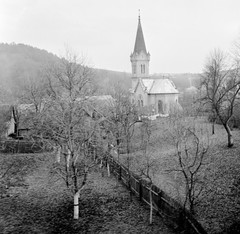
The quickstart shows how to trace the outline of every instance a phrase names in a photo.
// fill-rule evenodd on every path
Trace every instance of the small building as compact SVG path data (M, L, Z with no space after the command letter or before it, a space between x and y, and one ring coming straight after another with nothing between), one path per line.
M7 138L10 133L14 132L14 124L12 122L12 115L11 111L12 109L11 105L7 104L0 104L0 139L3 138Z
M139 15L138 21L138 25L135 43L133 52L130 56L130 59L132 67L132 79L131 77L132 85L131 90L132 98L132 102L138 105L138 107L144 110L150 114L159 114L168 115L171 111L182 108L178 102L179 92L173 82L173 81L166 77L155 78L149 75L149 71L150 53L146 49L141 23L140 17Z
M10 108L10 116L11 116L8 122L7 123L7 127L6 136L9 137L17 139L21 139L25 137L28 137L29 130L30 130L25 121L24 121L27 115L29 115L29 113L33 111L33 107L34 108L32 104L18 104L20 105L12 106Z

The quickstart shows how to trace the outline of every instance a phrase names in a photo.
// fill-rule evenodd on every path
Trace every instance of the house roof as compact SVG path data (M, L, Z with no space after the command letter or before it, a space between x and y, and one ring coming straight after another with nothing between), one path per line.
M92 96L88 98L88 104L85 109L86 113L91 117L94 111L101 112L105 113L104 112L109 104L111 104L114 100L114 98L110 95L100 95L98 96Z
M174 84L171 80L167 78L152 79L146 78L148 79L140 78L139 81L141 84L145 92L146 92L149 94L178 94L179 92Z
M142 51L147 54L147 52L144 39L143 32L142 30L140 17L139 15L138 21L138 25L136 37L134 49L134 52L132 53L140 53Z
M114 98L110 95L100 95L98 96L93 96L89 97L89 100L94 101L112 101L113 99Z

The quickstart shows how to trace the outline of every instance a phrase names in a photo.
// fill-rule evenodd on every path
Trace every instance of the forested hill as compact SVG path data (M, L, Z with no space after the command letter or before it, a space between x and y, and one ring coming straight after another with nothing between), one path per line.
M39 49L34 47L22 44L7 44L1 43L0 46L0 103L12 102L16 98L16 94L21 93L21 88L25 82L26 82L30 79L38 79L39 77L44 75L43 72L46 67L50 64L58 61L59 57L55 55L44 50ZM131 84L130 75L124 72L119 72L100 69L93 69L94 78L94 82L96 85L98 95L108 92L110 88L116 83L121 84L124 88L129 89Z
M20 91L22 84L29 79L34 79L38 77L42 71L44 67L52 62L57 61L58 57L44 50L21 44L14 44L16 43L9 44L5 44L1 43L0 46L0 102L4 102L13 101L15 94Z
M16 96L21 90L22 85L30 79L37 79L43 74L43 70L53 62L56 62L60 59L57 56L44 50L39 49L34 47L22 44L17 44L13 43L9 44L1 43L0 46L0 103L11 102L15 100ZM113 71L100 69L94 69L94 82L96 85L98 94L104 94L108 92L115 84L119 83L123 88L128 89L131 87L131 73ZM199 80L199 74L171 74L170 77L174 82L179 90L182 91L191 86L191 85L196 86ZM155 75L157 76L163 76L162 75Z

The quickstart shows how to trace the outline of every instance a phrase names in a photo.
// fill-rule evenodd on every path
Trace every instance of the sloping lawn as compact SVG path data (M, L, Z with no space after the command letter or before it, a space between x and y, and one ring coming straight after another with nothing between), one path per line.
M129 194L125 187L118 183L116 179L112 177L102 177L97 168L94 169L89 176L87 184L81 196L80 205L80 218L76 221L73 220L73 211L72 196L65 188L64 183L51 173L52 164L54 160L54 155L48 154L31 154L27 155L0 155L0 175L6 174L1 180L0 201L0 233L7 234L17 233L30 234L37 233L41 234L48 233L117 233L173 233L164 223L160 217L154 215L154 224L148 225L148 209L145 205L141 204L135 198L132 203L129 200Z
M190 118L185 120L186 124L194 122L203 139L208 141L209 147L205 162L206 166L201 176L204 176L205 188L200 200L199 204L196 208L197 213L196 217L202 224L205 229L210 233L234 233L233 230L238 230L240 234L240 130L236 129L233 130L234 144L233 148L227 148L227 133L221 125L215 125L215 135L211 135L211 125L203 116L196 119ZM171 134L171 124L168 118L161 118L152 122L151 135L148 154L150 160L154 160L154 170L153 180L155 184L166 192L172 197L181 202L184 195L184 184L182 174L170 170L176 167L178 161L175 155L176 149ZM130 154L131 169L137 173L140 165L147 161L143 156L143 151L140 150L141 138L140 124L136 127L133 139L133 153ZM127 155L121 155L120 160L127 165Z

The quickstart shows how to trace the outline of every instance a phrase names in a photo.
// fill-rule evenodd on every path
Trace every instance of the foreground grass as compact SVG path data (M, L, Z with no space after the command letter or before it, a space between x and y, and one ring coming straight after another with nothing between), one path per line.
M61 180L51 174L51 168L54 158L52 154L38 154L34 155L0 155L1 171L1 176L5 171L8 165L12 165L8 171L8 176L4 176L4 180L1 180L0 217L0 233L6 234L11 233L21 233L28 234L37 233L41 234L48 233L145 233L174 233L166 227L160 217L154 216L154 223L148 226L148 210L146 206L140 204L136 199L129 203L129 194L127 190L112 177L101 177L96 168L89 176L88 182L81 196L80 203L80 216L79 220L73 220L73 210L72 197L69 191L65 190L65 186Z

